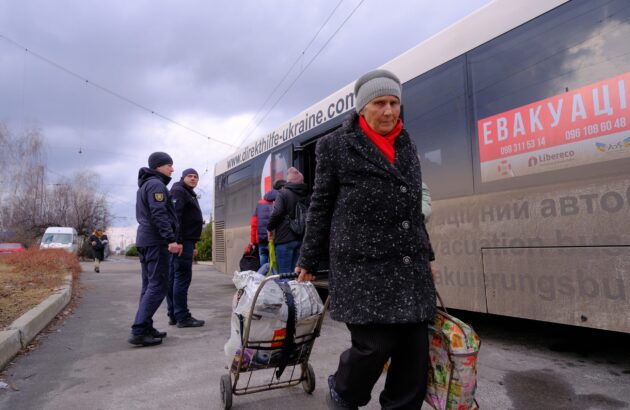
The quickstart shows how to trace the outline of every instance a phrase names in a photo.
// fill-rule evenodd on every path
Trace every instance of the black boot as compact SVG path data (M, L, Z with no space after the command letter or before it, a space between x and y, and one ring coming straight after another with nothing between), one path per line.
M342 398L338 395L334 389L335 382L334 375L330 375L328 378L329 393L326 396L326 403L329 410L358 410L358 406L353 405L347 402Z
M166 337L167 336L167 332L161 332L154 328L151 328L148 332L147 334L155 338L159 338L162 339Z
M194 327L200 327L204 325L205 321L202 320L198 320L191 316L181 321L180 320L177 324L178 329L179 328Z
M152 346L157 345L162 343L162 338L156 338L151 335L134 335L132 334L127 341L131 344L139 346Z
M170 316L169 314L169 320L168 324L172 326L176 325L177 323L177 322L174 316Z

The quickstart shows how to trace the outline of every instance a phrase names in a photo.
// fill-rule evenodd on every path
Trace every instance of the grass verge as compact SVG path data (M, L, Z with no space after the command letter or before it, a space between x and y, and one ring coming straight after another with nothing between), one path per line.
M67 274L71 273L76 281L81 270L77 256L62 250L43 250L32 248L24 252L0 256L0 330L4 329L23 314L44 300L63 284L63 279Z

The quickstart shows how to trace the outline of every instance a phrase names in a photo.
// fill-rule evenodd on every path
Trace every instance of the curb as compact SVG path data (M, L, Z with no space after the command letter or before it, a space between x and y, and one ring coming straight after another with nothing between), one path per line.
M72 275L67 275L64 280L64 284L51 295L39 304L14 321L6 330L0 331L0 370L4 368L10 361L21 349L26 347L35 337L40 332L67 306L71 299Z

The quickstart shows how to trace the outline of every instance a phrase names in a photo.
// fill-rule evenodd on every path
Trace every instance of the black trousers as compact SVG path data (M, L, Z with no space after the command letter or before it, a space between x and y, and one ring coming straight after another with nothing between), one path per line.
M168 290L166 298L168 309L168 317L180 322L192 316L188 308L188 293L192 278L193 254L194 253L195 241L189 240L183 240L183 253L179 256L175 254L170 255L170 265L168 279Z
M375 324L361 325L346 324L351 333L352 347L341 354L338 369L335 375L335 391L347 402L360 406L366 405L370 400L373 387L382 373L385 363L391 358L384 389L379 400L383 409L420 409L425 396L428 373L429 348L428 335L428 322L421 323L382 325Z
M139 305L132 328L132 335L138 335L146 334L153 326L153 316L166 296L168 288L169 256L167 245L158 245L160 246L138 247L139 257L142 269L142 287L140 297Z

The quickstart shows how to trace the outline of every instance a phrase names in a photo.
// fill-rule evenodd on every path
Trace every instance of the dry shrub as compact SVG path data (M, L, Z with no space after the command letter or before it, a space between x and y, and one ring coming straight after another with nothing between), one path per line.
M50 277L61 275L62 277L69 273L76 276L81 270L80 264L76 255L60 249L51 249L43 250L32 247L24 252L7 255L0 260L3 263L12 266L14 270L32 278L34 280L39 279L44 281Z
M77 256L62 250L43 250L32 248L26 251L10 255L4 255L0 257L0 330L29 309L35 306L52 294L54 290L62 285L64 277L68 274L72 274L76 284L81 268Z

